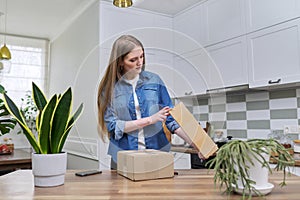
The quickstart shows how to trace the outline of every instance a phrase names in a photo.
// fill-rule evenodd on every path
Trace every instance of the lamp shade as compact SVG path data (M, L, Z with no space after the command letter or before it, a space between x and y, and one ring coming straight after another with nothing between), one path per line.
M114 0L113 3L115 6L119 7L124 8L132 6L133 2L132 4L132 0Z
M2 48L1 46L0 53L0 59L4 59L9 60L11 59L11 55L10 51L7 47L5 43Z

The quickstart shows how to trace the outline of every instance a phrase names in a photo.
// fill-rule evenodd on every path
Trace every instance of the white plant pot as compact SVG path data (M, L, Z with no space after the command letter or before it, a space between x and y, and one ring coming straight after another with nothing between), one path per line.
M67 165L67 154L65 151L64 153L52 154L39 154L33 153L32 156L32 172L34 176L34 185L38 187L50 187L62 185L64 184L65 176Z
M262 164L251 155L249 155L252 160L253 164L247 162L247 164L249 167L249 178L254 181L255 181L255 184L252 186L262 194L267 194L271 192L274 186L274 185L268 182L269 172L268 168L267 167L263 167ZM238 178L237 184L238 186L237 193L242 193L244 187L241 180L239 179ZM264 153L261 154L268 163L269 160L271 155ZM258 157L260 161L264 162L263 161L261 157ZM246 192L247 196L249 193L247 190ZM253 194L254 196L256 195L254 194Z
M251 155L250 154L250 158L251 158L254 165L250 165L252 164L247 162L247 165L249 165L249 178L257 183L253 186L259 188L267 186L268 182L268 175L269 173L268 168L264 167L262 167L262 164ZM269 154L268 154L262 153L264 154L261 154L268 163L270 156ZM238 187L243 187L242 183L239 179L238 182ZM262 158L259 157L259 160L263 162Z

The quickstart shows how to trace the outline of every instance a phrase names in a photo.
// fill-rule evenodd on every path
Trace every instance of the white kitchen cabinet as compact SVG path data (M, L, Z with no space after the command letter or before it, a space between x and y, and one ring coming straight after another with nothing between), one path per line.
M208 85L210 89L222 88L227 87L248 84L247 57L246 36L242 36L237 38L220 43L206 48L215 64L214 66L209 68L210 71L209 76L210 83Z
M204 22L203 19L203 13L202 4L198 4L192 8L185 11L175 16L174 16L173 20L174 40L174 51L180 54L194 50L198 48L203 45L204 34L203 27Z
M300 0L246 0L246 16L247 32L251 32L277 24L300 16Z
M196 95L201 94L205 94L208 87L208 82L207 78L209 77L209 69L212 63L205 49L201 48L194 51L180 55L174 57L174 69L173 73L174 81L174 89L176 97L183 97Z
M246 29L245 14L245 0L210 0L203 3L204 27L203 32L204 30L204 36L205 46L219 42L239 36L245 33Z
M249 81L250 87L259 87L276 85L296 82L300 81L300 19L290 21L258 31L247 35L248 60L249 64Z
M174 158L174 169L191 169L191 155L187 153L174 152L170 152L173 154Z

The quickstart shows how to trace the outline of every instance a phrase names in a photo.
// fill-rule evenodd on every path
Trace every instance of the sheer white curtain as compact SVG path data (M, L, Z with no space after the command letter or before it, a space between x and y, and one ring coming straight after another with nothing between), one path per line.
M7 45L11 52L12 58L10 61L11 63L11 68L9 73L1 73L1 83L5 88L8 92L8 94L19 106L21 103L21 98L24 98L26 92L30 90L31 92L31 83L34 82L47 94L48 86L48 42L47 40L28 38L17 37L11 36L7 36L6 41L7 41Z

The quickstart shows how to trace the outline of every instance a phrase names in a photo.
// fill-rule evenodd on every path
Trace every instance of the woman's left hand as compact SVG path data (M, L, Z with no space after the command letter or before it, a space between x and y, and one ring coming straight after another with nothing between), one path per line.
M200 151L198 151L198 157L202 160L206 160L206 158L204 157Z

